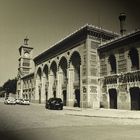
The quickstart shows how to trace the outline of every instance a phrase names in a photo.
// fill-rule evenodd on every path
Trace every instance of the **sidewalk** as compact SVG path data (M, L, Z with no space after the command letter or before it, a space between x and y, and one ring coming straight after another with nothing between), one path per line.
M98 109L92 109L86 108L82 108L66 107L65 105L64 110L70 110L65 113L68 115L81 116L90 117L94 117L109 118L113 118L128 119L140 119L140 111L123 110L115 109L102 109L104 108Z

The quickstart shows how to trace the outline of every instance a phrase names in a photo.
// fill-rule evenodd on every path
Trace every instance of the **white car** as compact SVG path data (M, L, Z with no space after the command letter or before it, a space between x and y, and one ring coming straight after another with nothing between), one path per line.
M13 98L7 98L9 99L5 99L4 103L7 104L15 105L16 104L16 100Z
M27 99L22 99L20 104L23 105L30 105L30 101Z
M16 104L20 104L22 100L23 99L16 99Z
M5 99L4 102L4 104L7 104L7 100L9 99Z

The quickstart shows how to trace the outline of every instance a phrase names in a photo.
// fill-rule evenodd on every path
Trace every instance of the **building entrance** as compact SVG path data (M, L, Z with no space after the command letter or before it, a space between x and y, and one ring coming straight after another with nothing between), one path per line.
M53 97L56 98L56 91L53 91Z
M63 105L66 106L67 99L67 95L66 90L63 90Z
M76 89L75 92L75 98L74 107L80 107L80 89Z
M45 92L46 96L46 102L48 99L48 91Z
M131 104L131 110L140 110L140 89L137 87L133 87L135 88L130 88Z
M41 104L41 90L39 88L39 104Z
M109 89L109 93L110 103L110 108L115 109L117 109L117 93L116 89Z

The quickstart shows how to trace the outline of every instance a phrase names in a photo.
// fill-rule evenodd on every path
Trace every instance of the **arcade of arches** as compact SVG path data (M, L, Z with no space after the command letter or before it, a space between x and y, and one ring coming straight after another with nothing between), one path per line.
M37 69L36 78L36 91L38 95L37 94L36 99L38 99L39 103L42 103L52 97L57 97L62 98L63 102L65 106L70 104L71 105L76 107L80 107L81 102L80 99L80 72L81 58L79 52L75 51L75 53L74 51L68 60L65 56L64 58L64 56L59 59L57 59L58 61L54 60L50 63L45 63L44 67L40 67Z

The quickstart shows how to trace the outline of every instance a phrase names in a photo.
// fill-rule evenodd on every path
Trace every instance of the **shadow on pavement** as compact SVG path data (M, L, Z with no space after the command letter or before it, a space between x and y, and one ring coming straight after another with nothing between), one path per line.
M18 138L15 134L10 132L11 133L5 132L0 132L0 140L24 140L22 138Z

